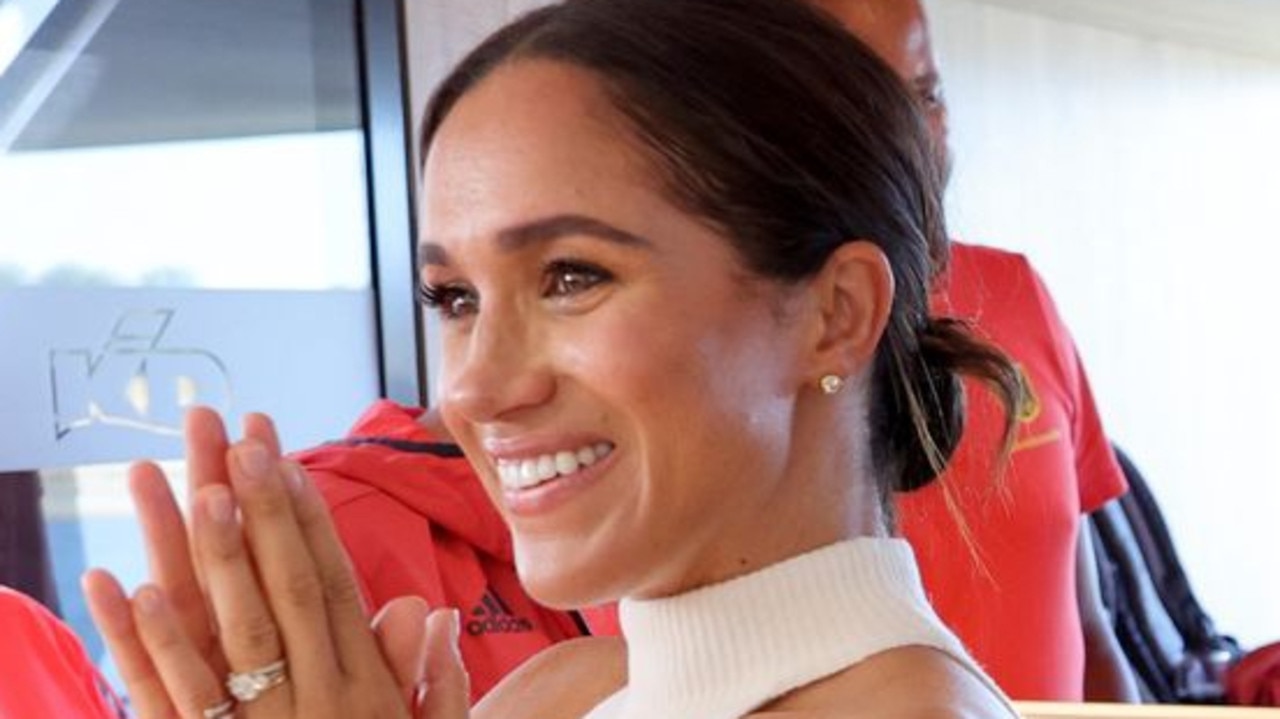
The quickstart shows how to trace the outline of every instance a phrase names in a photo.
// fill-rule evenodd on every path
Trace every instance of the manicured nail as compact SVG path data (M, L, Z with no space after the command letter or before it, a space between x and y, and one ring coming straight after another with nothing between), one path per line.
M456 608L451 608L449 612L450 618L450 646L456 658L461 662L460 644L461 620L461 612Z
M223 487L213 487L206 493L205 504L208 516L215 522L221 524L228 524L233 520L235 511L231 496Z
M270 458L265 447L259 443L247 440L236 447L236 457L238 465L247 479L260 479L266 477L271 468Z
M141 613L148 616L153 616L159 613L162 602L162 598L158 589L152 586L143 586L137 590L134 597L136 605Z
M428 692L429 688L427 680L423 679L415 685L413 690L412 705L415 709L419 708L424 701Z

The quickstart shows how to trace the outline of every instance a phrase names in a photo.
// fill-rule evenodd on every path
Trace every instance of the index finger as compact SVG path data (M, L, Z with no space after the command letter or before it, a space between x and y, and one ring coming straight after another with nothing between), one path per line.
M163 472L152 462L139 462L129 468L129 486L144 536L152 581L162 587L171 600L192 642L208 655L213 655L214 640L211 621L192 559L185 523Z

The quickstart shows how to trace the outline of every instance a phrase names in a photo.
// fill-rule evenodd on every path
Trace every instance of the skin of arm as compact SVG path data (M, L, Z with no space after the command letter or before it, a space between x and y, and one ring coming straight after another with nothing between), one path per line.
M507 719L520 716L533 716L542 719L579 719L606 698L624 686L627 678L625 641L617 637L585 637L556 644L535 655L507 676L472 709L471 719Z
M1085 679L1084 694L1086 701L1141 703L1141 697L1131 668L1114 633L1111 615L1102 602L1096 560L1086 517L1082 517L1078 528L1076 574L1077 596L1085 647Z

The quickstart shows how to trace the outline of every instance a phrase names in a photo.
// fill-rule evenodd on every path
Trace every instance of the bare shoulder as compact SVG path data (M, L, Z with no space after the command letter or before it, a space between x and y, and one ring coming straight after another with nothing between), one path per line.
M759 712L749 715L751 719L1011 719L1015 716L998 695L965 666L944 652L925 647L904 647L879 654L832 676L788 694Z
M539 719L580 719L599 703L623 687L627 678L625 642L617 637L584 637L556 644L530 658L505 678L474 707L471 716L475 719L517 719L523 717L535 717Z

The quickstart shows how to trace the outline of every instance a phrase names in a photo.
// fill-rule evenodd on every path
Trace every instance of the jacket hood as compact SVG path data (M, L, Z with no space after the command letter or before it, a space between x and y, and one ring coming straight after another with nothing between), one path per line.
M403 406L382 399L368 409L357 421L346 438L290 455L316 479L331 507L375 491L390 496L424 517L434 525L458 536L478 550L509 562L513 561L508 529L483 488L476 474L457 446L434 437L418 420L425 411L420 408Z

